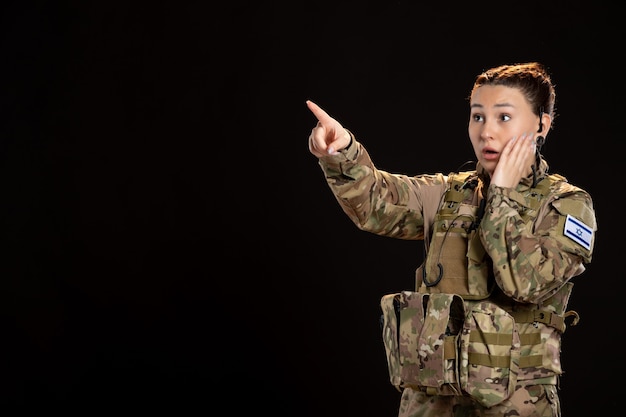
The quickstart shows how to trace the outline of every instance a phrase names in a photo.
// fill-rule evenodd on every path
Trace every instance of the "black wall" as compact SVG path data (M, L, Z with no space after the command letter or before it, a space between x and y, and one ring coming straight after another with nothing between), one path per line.
M0 165L2 262L0 272L0 321L2 331L0 403L5 407L92 415L95 411L193 409L209 415L224 405L228 415L341 416L396 416L400 395L389 383L379 325L381 295L413 287L413 271L422 260L422 242L393 241L358 231L340 210L325 183L315 157L308 152L307 138L316 121L303 102L312 98L358 136L381 169L410 174L452 171L474 155L466 132L468 112L466 98L476 73L500 63L540 60L550 68L557 86L558 120L543 149L552 169L593 194L599 226L593 263L576 281L570 307L581 315L580 324L565 331L563 351L562 406L565 416L605 415L617 410L621 384L613 381L625 372L618 343L622 282L618 195L624 158L621 153L623 78L619 57L624 31L615 6L541 3L418 4L412 1L296 2L164 2L70 1L4 2L0 14L1 82Z

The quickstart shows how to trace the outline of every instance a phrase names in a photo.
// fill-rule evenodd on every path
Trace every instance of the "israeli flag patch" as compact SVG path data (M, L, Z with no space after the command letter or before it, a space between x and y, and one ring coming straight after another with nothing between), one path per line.
M591 248L591 244L593 235L593 230L588 226L579 220L575 218L568 214L566 220L564 230L564 235L568 237L588 250L592 249Z

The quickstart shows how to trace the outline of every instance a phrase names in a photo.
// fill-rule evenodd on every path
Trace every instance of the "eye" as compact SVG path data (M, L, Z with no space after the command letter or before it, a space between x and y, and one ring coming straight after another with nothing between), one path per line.
M481 122L485 119L484 118L481 114L473 114L472 116L472 120L476 122Z
M507 114L502 114L500 117L501 120L506 122L507 121L511 119L511 116Z

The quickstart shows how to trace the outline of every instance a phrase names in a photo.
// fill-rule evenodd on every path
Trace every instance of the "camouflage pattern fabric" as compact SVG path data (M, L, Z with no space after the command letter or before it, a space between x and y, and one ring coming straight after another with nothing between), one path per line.
M398 416L403 417L561 417L561 409L556 385L532 385L530 386L520 386L516 387L512 396L501 403L492 407L485 407L479 404L470 397L466 396L433 396L420 391L409 388L405 389L402 394Z
M528 404L539 404L550 396L533 392L532 386L551 392L562 372L560 358L561 336L565 328L565 317L576 312L566 311L572 288L571 279L581 274L591 260L597 226L591 197L583 190L568 183L565 177L548 173L547 161L541 160L535 176L541 181L535 184L532 177L523 178L514 190L489 184L489 178L478 163L475 170L462 173L411 176L394 174L377 169L362 145L353 137L352 144L338 154L320 158L319 162L331 190L345 213L359 229L379 235L407 240L423 240L427 255L416 275L415 295L403 295L405 304L411 298L427 301L423 310L401 311L382 304L385 321L383 333L392 384L404 390L403 395L419 395L413 400L436 404L470 405L482 416L484 411L506 406L517 407L513 400L524 398ZM449 310L454 296L461 296L464 314L460 322ZM418 413L412 406L405 406L404 416L435 415ZM531 415L554 415L554 408L545 406L540 413ZM439 310L430 303L436 298L443 301ZM558 404L557 397L550 404Z
M461 395L458 380L458 337L464 316L464 305L461 297L447 294L435 294L431 295L414 292L405 291L401 293L385 295L381 300L381 307L383 311L383 336L391 383L399 389L406 387L423 387L428 389L430 393L436 393L442 395Z
M501 403L513 393L519 371L521 346L519 333L515 330L515 321L511 315L493 303L487 302L481 302L475 306L467 316L464 324L460 341L460 364L459 368L461 388L483 406L488 407Z

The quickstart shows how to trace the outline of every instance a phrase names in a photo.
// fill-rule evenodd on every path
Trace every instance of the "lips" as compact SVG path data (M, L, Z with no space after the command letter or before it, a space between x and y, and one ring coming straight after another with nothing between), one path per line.
M485 160L493 160L498 159L499 155L499 152L492 148L484 148L482 151L482 155Z

